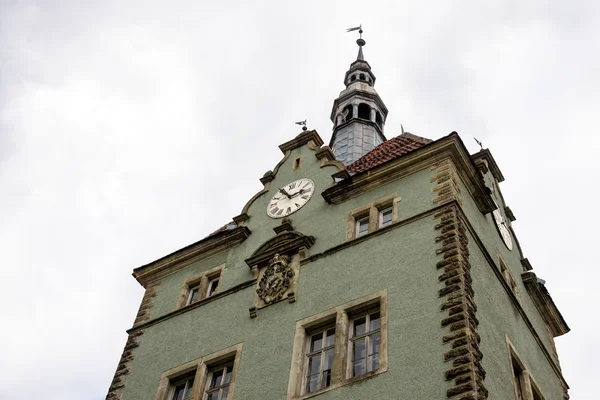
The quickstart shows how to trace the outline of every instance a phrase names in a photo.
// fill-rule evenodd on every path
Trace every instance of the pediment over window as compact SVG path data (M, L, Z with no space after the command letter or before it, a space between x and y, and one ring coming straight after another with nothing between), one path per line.
M283 231L268 240L255 251L252 256L245 260L250 268L265 263L277 254L283 255L288 254L298 253L302 248L307 249L313 245L315 240L313 236L308 236L296 231Z

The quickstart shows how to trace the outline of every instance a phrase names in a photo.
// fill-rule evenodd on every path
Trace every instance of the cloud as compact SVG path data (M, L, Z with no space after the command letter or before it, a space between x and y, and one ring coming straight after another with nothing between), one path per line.
M582 305L599 302L593 282L598 277L591 260L598 217L592 212L598 192L600 140L595 132L599 88L598 7L595 2L506 1L435 4L351 1L326 3L311 1L296 5L276 1L199 3L195 2L71 2L20 2L0 5L0 172L2 223L0 230L0 309L6 323L0 338L2 398L21 399L39 397L62 399L101 398L106 392L143 291L130 276L131 269L202 238L238 214L245 203L260 187L258 178L282 157L276 146L299 133L293 122L304 118L328 142L331 127L329 112L357 48L344 29L362 22L367 40L365 55L378 78L376 87L391 112L386 128L388 138L400 133L400 123L411 132L436 139L456 129L470 149L475 150L474 135L492 150L507 179L501 189L519 220L514 225L525 253L544 280L574 331L557 341L565 374L572 387L572 398L591 396L593 379L600 371L591 362L597 325Z

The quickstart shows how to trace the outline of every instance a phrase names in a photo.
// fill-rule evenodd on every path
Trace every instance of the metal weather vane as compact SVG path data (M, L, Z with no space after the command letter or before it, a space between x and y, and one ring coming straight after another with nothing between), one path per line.
M348 28L346 31L346 32L359 31L360 37L358 37L362 39L362 35L363 31L362 29L362 25L361 23L358 27Z
M306 119L302 121L295 122L296 125L298 125L302 126L302 130L304 131L308 130L307 129L306 123L307 121Z

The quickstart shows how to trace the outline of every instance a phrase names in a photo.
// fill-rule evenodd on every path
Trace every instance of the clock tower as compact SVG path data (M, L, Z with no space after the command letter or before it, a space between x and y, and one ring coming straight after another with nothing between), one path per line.
M335 101L331 117L334 124L330 148L313 129L290 135L279 147L282 159L259 178L261 188L241 204L235 216L218 230L172 253L134 269L133 277L146 289L107 395L107 400L269 400L345 399L522 400L568 400L569 394L553 339L570 331L543 281L534 270L517 238L516 219L500 189L504 176L488 148L471 155L458 133L441 134L434 140L404 132L387 140L383 133L387 110L374 88L375 77L363 56L364 40L360 37L358 57L345 74L345 88ZM542 232L551 247L557 237Z

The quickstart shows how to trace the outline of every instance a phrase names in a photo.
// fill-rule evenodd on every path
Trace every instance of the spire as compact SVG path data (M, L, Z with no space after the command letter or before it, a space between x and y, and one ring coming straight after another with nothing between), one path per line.
M368 62L364 59L363 48L366 43L362 36L362 26L347 29L347 32L358 31L361 36L355 41L359 47L356 60L351 63L349 70L345 73L344 82L345 88L334 102L331 115L331 119L334 125L332 138L330 145L337 159L347 166L369 152L386 140L383 131L388 110L374 88L375 77Z
M359 49L357 59L357 61L364 61L364 57L362 47L363 46L359 45Z

